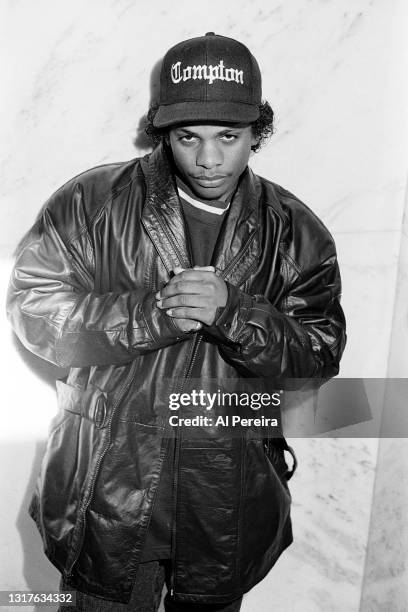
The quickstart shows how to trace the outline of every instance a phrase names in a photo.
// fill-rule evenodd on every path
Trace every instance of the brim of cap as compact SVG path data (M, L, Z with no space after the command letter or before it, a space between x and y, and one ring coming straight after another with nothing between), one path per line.
M201 121L210 121L230 123L250 123L258 119L260 113L257 105L235 102L203 102L183 102L159 106L153 121L153 125L158 128L167 127L173 125Z

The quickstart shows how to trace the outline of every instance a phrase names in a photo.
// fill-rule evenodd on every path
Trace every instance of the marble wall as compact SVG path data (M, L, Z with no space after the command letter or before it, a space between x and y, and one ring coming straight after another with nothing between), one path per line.
M361 611L366 612L375 612L380 609L394 612L403 612L407 611L408 591L408 534L406 510L408 503L408 441L406 437L383 437L379 443L374 492L366 555L361 597ZM401 390L394 382L387 391L386 402L389 412L385 411L384 431L390 426L389 420L395 410L406 412L407 384ZM405 414L405 426L407 420Z
M74 0L63 6L50 0L20 0L4 6L5 34L1 43L9 63L4 67L0 132L1 203L0 250L3 292L10 267L13 250L49 195L68 178L93 165L130 158L148 151L139 129L155 82L151 71L169 47L180 40L212 31L237 38L247 44L259 61L263 73L264 93L276 112L276 131L270 144L250 161L254 170L294 192L320 216L335 236L343 278L343 303L348 321L348 344L342 364L342 377L407 376L406 325L406 266L408 231L403 223L408 153L404 41L407 9L404 0L296 0L290 3L258 0L208 0L200 5L180 1L143 3L130 0ZM295 541L271 574L244 599L243 612L278 608L283 611L359 610L377 456L377 439L346 439L347 431L341 430L336 439L291 440L299 455L300 467L292 483ZM0 589L55 589L58 575L42 556L39 540L25 510L55 401L52 382L58 372L25 352L12 338L5 319L1 320L0 330L3 347L2 372L7 424L1 431L0 479L4 493L0 506Z
M388 370L388 376L393 377L407 377L408 367L408 352L407 348L408 344L408 189L407 187L403 222L402 224L399 257L399 261L395 291L395 298L389 359Z
M398 431L403 432L407 436L408 426L407 400L408 394L407 376L408 354L408 259L408 190L407 190L402 228L395 302L388 371L389 378L386 390L382 423L382 438L379 444L373 500L373 507L370 525L361 603L362 610L369 612L384 609L403 612L407 609L408 593L408 530L406 512L408 505L408 437L399 437Z

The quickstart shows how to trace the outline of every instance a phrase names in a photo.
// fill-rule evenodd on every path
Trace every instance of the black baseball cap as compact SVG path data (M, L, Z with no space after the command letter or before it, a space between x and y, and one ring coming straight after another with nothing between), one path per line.
M160 128L181 123L201 121L218 121L232 123L251 123L259 117L259 107L262 95L260 70L257 62L246 46L234 39L208 32L205 36L193 38L179 43L170 49L166 54L161 68L159 106L153 121L154 126Z

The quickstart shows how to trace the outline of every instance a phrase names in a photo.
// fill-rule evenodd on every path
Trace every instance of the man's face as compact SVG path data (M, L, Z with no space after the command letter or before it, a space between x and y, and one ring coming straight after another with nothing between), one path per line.
M175 127L169 131L169 138L175 164L181 177L197 197L207 200L226 200L236 185L239 177L247 166L252 146L257 142L253 135L251 126L217 125L185 125Z

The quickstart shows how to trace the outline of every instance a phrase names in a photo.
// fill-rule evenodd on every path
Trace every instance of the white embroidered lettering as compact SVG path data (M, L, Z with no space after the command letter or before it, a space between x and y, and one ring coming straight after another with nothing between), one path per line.
M234 68L226 68L223 60L222 60L216 65L197 65L181 67L181 61L177 62L171 66L171 78L174 84L187 81L191 79L196 80L207 80L211 86L215 80L228 81L233 81L240 84L244 84L244 71Z
M202 80L200 79L207 79L207 68L206 64L201 66L194 66L192 67L193 71L193 76L191 77L195 80L196 79Z
M224 73L224 64L223 60L220 60L219 66L220 68L220 74L219 76L220 80L225 80Z
M191 66L187 66L187 67L183 69L183 81L185 81L191 79L191 73L192 71Z
M209 84L212 84L214 80L219 79L219 66L213 66L211 65L207 68L209 68Z
M171 68L171 76L173 83L177 83L181 82L182 78L181 73L181 62L176 62L178 63L173 64Z

